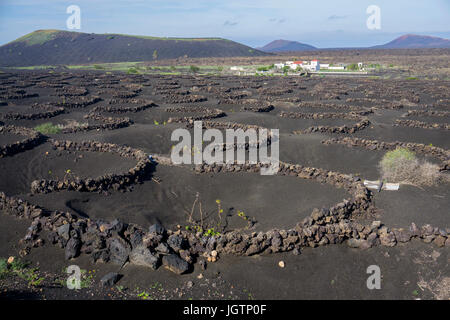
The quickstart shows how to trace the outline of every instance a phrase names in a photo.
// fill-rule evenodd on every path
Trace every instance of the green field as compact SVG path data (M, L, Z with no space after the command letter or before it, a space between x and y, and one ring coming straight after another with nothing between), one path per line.
M57 66L45 65L5 68L5 69L28 70L43 70L47 69L50 70L63 67L69 70L95 70L107 72L123 72L133 74L151 74L174 75L179 75L185 73L192 73L191 66L153 66L145 62L120 62L116 63L97 63L82 65L75 65ZM200 65L194 67L198 68L197 74L201 75L212 74L220 74L227 67L222 67L214 65Z
M117 34L103 34L110 36L108 37L121 36L135 38L147 39L154 40L161 40L182 41L212 41L219 40L230 41L230 40L219 38L213 38L215 37L207 38L190 38L170 37L159 37L149 36L137 35Z

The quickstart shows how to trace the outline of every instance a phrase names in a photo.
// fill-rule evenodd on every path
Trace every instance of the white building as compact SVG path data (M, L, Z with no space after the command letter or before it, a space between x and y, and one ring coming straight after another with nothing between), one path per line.
M297 71L299 68L305 70L312 72L319 71L321 67L321 66L318 60L313 60L311 61L287 61L284 63L280 63L274 64L274 67L278 69L282 69L286 67L288 67L292 70ZM330 65L325 65L328 66Z
M302 67L302 65L303 61L294 61L289 65L292 70L296 70L299 68L297 67Z
M328 69L329 68L329 64L320 64L320 69Z
M310 64L312 70L315 71L319 71L320 69L320 64L318 60L312 60Z
M320 64L318 60L311 60L309 63L304 61L303 61L301 65L303 69L304 69L311 72L315 72L320 70Z
M329 68L327 69L332 70L345 70L345 67L343 66L329 66Z

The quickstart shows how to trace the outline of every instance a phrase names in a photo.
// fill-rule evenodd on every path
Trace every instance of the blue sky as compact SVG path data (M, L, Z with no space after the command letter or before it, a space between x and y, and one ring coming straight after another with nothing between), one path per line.
M367 46L385 43L404 33L415 33L450 38L450 0L318 0L314 1L292 0L105 0L0 0L0 44L6 43L37 29L66 29L66 8L70 5L78 5L81 9L81 32L108 33L121 33L156 36L193 37L221 37L237 41L252 46L260 46L276 39L294 40L320 47L340 47ZM366 8L370 5L378 5L381 10L381 30L369 30L366 26L367 15Z

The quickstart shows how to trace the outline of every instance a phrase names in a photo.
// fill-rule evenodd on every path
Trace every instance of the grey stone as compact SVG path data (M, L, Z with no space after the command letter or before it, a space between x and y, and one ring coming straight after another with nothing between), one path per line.
M79 238L79 231L75 229L71 229L73 230L70 230L70 237L74 237Z
M136 231L132 233L130 237L130 242L133 248L139 246L143 241L143 233L140 231Z
M109 242L110 257L110 261L121 266L125 264L125 263L128 259L130 252L130 247L126 241L119 237L116 237L109 239L108 244Z
M161 225L157 223L149 227L149 233L155 233L159 235L164 235L166 233L166 229Z
M373 221L371 225L371 229L374 230L375 230L381 227L381 221Z
M325 245L329 243L329 241L327 237L322 237L318 243L319 246L321 246Z
M169 254L170 252L170 250L166 243L162 243L164 242L161 243L154 249L158 252L165 254Z
M381 233L379 237L380 237L380 241L382 245L386 246L391 247L395 246L397 242L395 236L393 232L388 232L384 233Z
M180 250L186 249L187 245L187 244L186 240L182 237L178 235L172 235L168 238L167 243L173 250L177 252Z
M67 243L65 250L65 259L68 260L75 258L79 255L80 251L81 243L79 239L77 238L71 238Z
M163 256L162 261L163 265L169 270L177 274L182 274L188 271L189 269L189 264L178 256L174 254L166 256Z
M57 231L58 235L67 241L69 240L70 236L71 225L69 224L64 224L57 228Z
M111 272L104 276L100 281L101 285L105 287L114 285L120 280L121 276L120 274Z
M55 244L58 242L58 238L59 238L57 233L55 232L50 232L47 237L47 239L48 239L50 243Z
M271 242L272 249L275 253L280 246L281 248L282 243L282 239L279 233L277 232L275 232L272 237Z
M85 233L81 235L81 239L83 244L85 247L89 246L96 250L102 249L105 247L105 243L104 239L97 234L89 233Z
M184 260L190 264L191 263L193 263L193 258L189 251L187 250L180 250L179 253L180 257Z
M159 245L163 239L163 236L156 233L148 233L143 237L142 242L143 244L148 247L155 247Z
M109 229L112 232L114 232L121 235L126 228L126 226L124 223L117 219L115 219L115 220L111 222Z
M434 233L434 229L431 225L427 224L423 226L422 225L421 232L421 236L425 237L426 236L430 236Z
M79 220L74 223L74 227L77 229L82 233L86 232L87 226L86 222L82 220Z
M132 250L129 257L131 263L141 266L149 267L155 270L159 267L160 263L160 262L159 258L151 253L149 249L142 245L140 245Z
M440 235L434 239L433 243L435 244L439 247L444 247L445 245L445 243L447 239L446 237Z
M379 232L377 232L381 235L382 234L387 234L391 232L391 230L386 226L382 226L379 230Z
M248 257L249 256L259 253L264 249L260 243L257 243L250 245L248 249L247 249L245 253Z
M414 222L412 222L410 227L410 231L412 235L412 236L416 236L417 237L421 235L420 230Z
M350 238L352 239L348 239L347 242L346 242L349 247L354 248L359 248L361 245L361 240L359 239Z
M380 242L379 237L378 239L378 234L376 232L372 232L372 233L368 235L367 240L369 246L372 247L379 244Z
M327 233L325 236L326 236L331 244L335 244L336 242L337 236L334 234Z
M214 250L216 247L216 242L217 242L215 238L216 237L212 237L208 239L206 246L206 248L210 251Z
M318 221L319 220L324 216L324 212L322 212L322 211L318 209L314 209L311 215L311 216L314 221Z
M406 242L410 241L410 240L412 236L411 232L406 230L400 229L394 229L393 231L397 240L397 241L405 243Z
M94 263L98 262L105 263L109 262L110 258L110 255L109 250L104 249L106 250L101 250L95 251L92 253L91 258Z

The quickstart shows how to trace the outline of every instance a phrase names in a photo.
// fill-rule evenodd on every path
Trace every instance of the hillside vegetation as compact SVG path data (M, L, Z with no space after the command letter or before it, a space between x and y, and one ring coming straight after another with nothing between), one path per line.
M154 61L164 59L215 57L247 57L267 55L268 54L229 40L218 38L160 38L148 36L139 36L115 34L93 34L53 30L38 30L0 47L0 67L13 67L43 65L64 65L134 61Z

